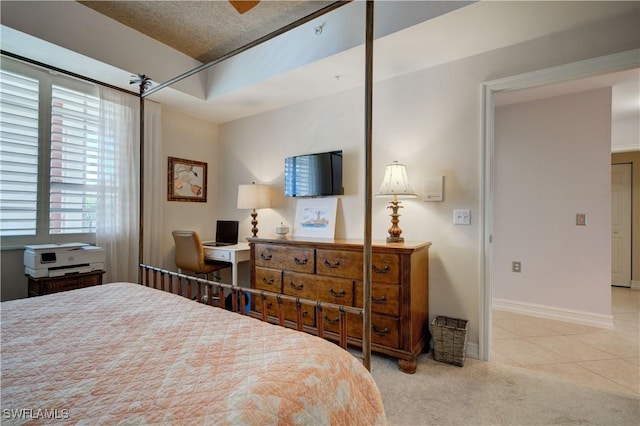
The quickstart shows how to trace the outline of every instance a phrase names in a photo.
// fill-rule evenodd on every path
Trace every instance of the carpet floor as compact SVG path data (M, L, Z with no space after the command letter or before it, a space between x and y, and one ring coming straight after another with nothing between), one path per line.
M542 374L537 374L518 367L466 358L464 368L436 361L430 353L419 356L417 373L410 375L398 371L396 360L376 355L372 356L371 370L381 392L389 425L471 425L577 425L628 426L640 424L640 398L632 393L611 393Z

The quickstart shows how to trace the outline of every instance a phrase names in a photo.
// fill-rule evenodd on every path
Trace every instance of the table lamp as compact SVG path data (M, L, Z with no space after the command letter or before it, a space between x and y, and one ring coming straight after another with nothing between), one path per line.
M389 235L386 240L387 243L398 242L403 242L404 238L400 236L402 231L398 225L399 219L398 209L403 207L398 199L401 198L413 198L418 197L410 187L408 179L405 165L395 161L391 164L387 165L383 181L376 196L379 197L393 197L390 202L388 208L392 210L391 217L392 226L388 229Z
M237 209L252 209L251 215L252 219L251 224L253 237L257 237L258 230L257 226L258 222L256 209L271 207L269 186L260 184L256 184L254 182L251 184L245 184L239 185L238 192L238 196Z

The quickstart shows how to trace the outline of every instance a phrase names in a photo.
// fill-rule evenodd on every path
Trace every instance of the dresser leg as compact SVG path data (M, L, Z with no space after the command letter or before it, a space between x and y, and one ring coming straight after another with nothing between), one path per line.
M398 366L399 370L405 373L409 374L413 374L416 372L417 366L417 358L413 358L409 360L405 359L398 359Z

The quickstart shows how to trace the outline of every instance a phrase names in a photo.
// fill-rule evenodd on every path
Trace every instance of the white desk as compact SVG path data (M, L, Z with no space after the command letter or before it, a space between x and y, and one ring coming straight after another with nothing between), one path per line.
M245 242L241 242L237 244L233 245L215 247L206 245L208 243L214 243L206 241L203 244L205 259L228 262L232 264L232 285L237 286L238 284L238 263L250 260L250 251L249 244Z

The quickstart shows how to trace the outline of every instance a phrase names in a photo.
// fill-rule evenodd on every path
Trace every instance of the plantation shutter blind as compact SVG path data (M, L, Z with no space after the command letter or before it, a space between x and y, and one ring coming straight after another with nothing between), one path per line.
M0 188L0 236L27 235L35 235L37 230L38 161L38 147L39 81L35 79L2 70L0 74Z
M98 199L98 163L100 154L99 131L99 99L95 96L66 88L61 86L53 85L52 92L50 174L50 195L49 234L78 233L94 233L96 229L96 207ZM101 172L110 172L104 168Z

